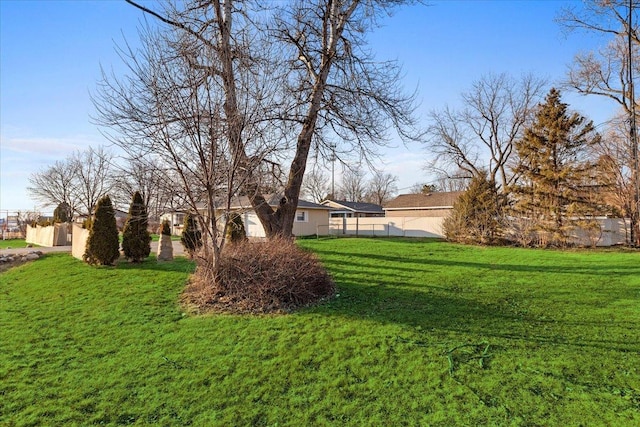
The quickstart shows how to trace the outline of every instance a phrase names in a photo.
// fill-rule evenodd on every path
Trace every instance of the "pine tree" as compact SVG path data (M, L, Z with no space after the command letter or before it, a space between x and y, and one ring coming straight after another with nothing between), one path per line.
M500 237L502 218L502 199L498 193L495 183L488 180L487 174L483 173L473 178L468 189L460 196L454 204L451 215L443 223L443 230L448 240L469 243L477 243L488 244L495 243Z
M586 156L589 148L600 140L600 136L596 133L592 122L577 113L569 113L567 104L561 102L559 90L552 89L539 107L533 123L525 131L523 136L515 145L520 161L516 171L520 176L520 184L513 189L517 202L514 208L518 214L534 221L541 234L543 243L566 244L568 237L568 233L572 226L572 219L593 213L593 200L588 196L595 166Z
M70 206L65 202L59 203L54 211L53 215L53 219L55 223L63 223L70 222L72 215Z
M183 231L181 237L181 241L186 251L192 256L202 245L202 237L201 232L198 228L196 220L189 212L185 215Z
M136 192L133 197L123 231L123 235L122 246L124 254L131 262L140 262L145 258L149 256L151 249L150 245L151 237L148 228L148 216L147 211L140 193Z
M115 213L109 196L106 195L98 201L95 211L95 219L93 220L86 246L85 253L83 257L86 262L90 264L107 265L113 265L119 256L119 247L118 230L116 224Z

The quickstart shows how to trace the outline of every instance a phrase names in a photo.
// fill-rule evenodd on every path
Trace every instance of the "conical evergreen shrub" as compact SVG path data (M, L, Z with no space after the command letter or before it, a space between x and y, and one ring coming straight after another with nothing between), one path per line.
M159 228L159 234L164 235L171 236L171 229L169 220L165 219L166 220L163 220Z
M157 260L158 262L165 261L173 261L173 249L171 237L171 229L169 221L165 219L163 220L159 229L160 238L158 243Z
M122 246L125 257L133 262L140 262L150 255L151 248L150 246L151 238L148 228L148 216L147 211L140 193L136 192L133 197L123 231L123 235Z
M191 257L202 245L202 235L200 230L198 230L197 222L193 215L189 213L185 215L183 231L181 237L181 241L185 249Z
M236 212L231 212L229 218L226 228L225 236L228 242L235 243L243 241L247 239L246 232L242 218L240 214Z
M89 234L83 259L89 264L106 265L113 265L115 261L119 258L119 242L114 209L111 200L107 194L98 201L96 207L95 216Z

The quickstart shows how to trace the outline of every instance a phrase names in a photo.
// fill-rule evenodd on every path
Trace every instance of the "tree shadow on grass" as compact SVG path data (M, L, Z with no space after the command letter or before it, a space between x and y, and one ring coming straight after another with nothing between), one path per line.
M195 269L195 263L187 258L185 257L175 257L173 261L164 261L158 262L155 256L153 254L140 263L134 263L122 258L118 261L116 268L124 270L146 270L170 272L179 272L192 273Z
M337 282L339 296L314 310L331 315L368 319L379 322L404 324L426 331L459 333L483 340L499 339L520 341L528 345L543 345L566 346L613 350L624 352L636 352L640 350L638 335L640 319L630 319L616 313L616 309L612 306L610 319L592 313L602 308L602 302L595 298L585 298L574 302L569 298L559 302L553 299L554 292L580 292L574 287L564 290L560 284L550 284L551 290L540 295L531 295L526 286L505 287L504 292L494 286L490 289L468 284L473 283L480 269L525 273L540 272L542 267L510 264L493 265L479 262L461 262L436 259L420 262L399 257L357 253L345 260L344 253L318 250L319 254L327 259L325 264ZM449 283L436 283L429 270L435 265L457 270ZM639 292L637 287L618 286L609 290L611 300L630 299ZM605 273L588 266L570 267L572 273L599 276ZM626 266L616 270L619 276L638 274L638 268ZM552 267L551 273L566 272L565 267Z
M409 258L390 255L382 255L367 253L359 253L354 256L358 263L351 263L343 260L340 264L351 264L355 266L362 266L362 258L370 259L373 265L381 266L380 262L395 264L393 268L407 271L424 272L422 266L466 268L513 272L530 273L581 274L593 276L610 276L613 270L617 275L636 277L640 276L640 262L634 266L629 265L625 266L611 267L604 269L599 265L582 264L578 265L572 264L553 265L543 264L512 264L485 262L478 262L447 260L441 258L424 256ZM313 251L321 255L343 257L350 254L346 252L341 252L318 249Z
M636 339L621 339L603 338L614 336L637 337L637 332L640 328L640 322L634 321L612 323L607 321L587 320L583 321L541 318L519 313L499 304L492 304L441 292L424 292L384 285L372 286L368 284L351 281L342 281L339 285L339 296L319 309L327 314L368 319L384 323L399 323L426 330L454 332L477 337L525 341L533 343L586 347L631 352L639 352L640 346ZM613 330L617 330L617 334L612 334Z

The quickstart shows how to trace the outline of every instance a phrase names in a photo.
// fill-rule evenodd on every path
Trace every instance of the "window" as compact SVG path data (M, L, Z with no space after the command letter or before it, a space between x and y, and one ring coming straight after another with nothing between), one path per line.
M306 211L296 211L295 223L296 222L308 222L308 216Z

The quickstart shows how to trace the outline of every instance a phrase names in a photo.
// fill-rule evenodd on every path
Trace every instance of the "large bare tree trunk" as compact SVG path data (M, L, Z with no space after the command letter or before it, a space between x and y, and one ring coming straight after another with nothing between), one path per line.
M240 193L247 195L269 238L277 236L291 237L295 215L309 154L312 149L328 145L321 129L327 129L350 146L342 151L368 155L387 142L387 129L392 126L404 140L415 138L413 112L415 108L413 95L405 96L399 88L400 69L392 62L376 62L369 52L362 48L366 42L362 34L374 25L376 16L403 1L319 0L292 2L276 6L271 20L254 18L251 3L228 0L212 0L208 2L189 2L180 10L169 2L164 16L130 0L126 1L170 26L179 40L166 46L167 51L176 50L187 58L190 67L206 74L204 85L210 85L221 91L224 131L233 182L239 183ZM279 150L286 151L291 161L279 205L271 207L265 197L259 167L270 155L277 156ZM255 81L260 85L276 85L278 89L272 97L253 91ZM274 134L283 134L277 146L272 147L266 142ZM278 46L276 55L260 51L258 46ZM228 202L238 191L230 186L225 197ZM290 149L288 136L294 133L296 144ZM262 135L252 131L261 126L268 128ZM194 121L194 117L184 116L179 120ZM271 75L272 69L279 69L279 75Z

